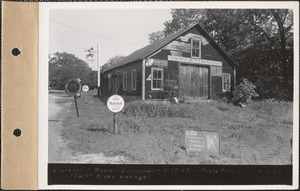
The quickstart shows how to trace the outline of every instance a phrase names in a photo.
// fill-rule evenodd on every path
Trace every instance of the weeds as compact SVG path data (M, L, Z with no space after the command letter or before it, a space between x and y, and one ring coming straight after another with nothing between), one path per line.
M102 153L107 156L123 156L127 158L124 163L145 164L290 164L289 154L291 153L290 139L292 135L292 129L291 127L293 119L292 103L288 102L281 102L272 100L256 101L250 103L248 107L242 108L227 103L216 101L196 101L189 103L172 104L160 101L135 101L126 103L123 111L119 115L119 129L122 131L117 135L112 135L112 114L106 109L105 104L96 99L89 97L89 101L86 105L81 97L78 100L78 105L80 112L80 118L76 117L75 110L67 114L62 123L64 127L62 134L63 139L69 142L69 147L76 153ZM187 153L185 149L184 141L186 129L203 130L217 130L221 131L221 155L217 157L212 157L202 153Z
M129 116L148 117L180 117L193 118L195 117L193 107L187 105L181 104L161 103L163 102L157 101L144 102L142 101L138 101L134 102L128 103L123 113Z

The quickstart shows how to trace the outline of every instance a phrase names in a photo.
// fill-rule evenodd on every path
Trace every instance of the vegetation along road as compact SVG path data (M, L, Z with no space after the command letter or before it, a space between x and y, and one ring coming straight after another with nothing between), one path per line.
M158 101L138 101L126 102L123 110L119 115L119 125L120 131L116 136L112 132L113 114L108 111L105 102L93 97L94 91L88 91L86 104L82 95L78 100L80 118L77 117L73 98L69 97L64 93L49 93L49 100L49 162L115 163L132 164L269 164L291 164L292 148L290 142L292 136L293 120L292 102L267 100L261 101L255 101L243 108L223 101L195 101L176 104ZM221 155L210 155L198 153L187 153L184 144L185 129L216 130L221 131Z

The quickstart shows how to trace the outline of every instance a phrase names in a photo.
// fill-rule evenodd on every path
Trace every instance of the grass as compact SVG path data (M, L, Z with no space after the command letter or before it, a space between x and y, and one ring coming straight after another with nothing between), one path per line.
M142 164L290 164L292 149L290 144L290 140L292 136L292 129L293 119L291 102L282 102L267 100L254 102L244 108L242 108L218 101L201 101L188 103L172 104L165 102L136 101L125 104L125 108L119 115L119 134L113 135L113 114L109 112L104 103L94 97L89 92L87 104L82 97L78 99L78 106L81 118L77 118L75 109L68 113L63 122L64 129L61 134L63 138L69 142L69 147L76 153L90 154L93 153L97 154L102 153L107 156L123 156L127 159L127 163ZM186 153L184 142L185 129L212 130L217 130L221 132L221 155L217 156L211 156L206 154L194 153Z

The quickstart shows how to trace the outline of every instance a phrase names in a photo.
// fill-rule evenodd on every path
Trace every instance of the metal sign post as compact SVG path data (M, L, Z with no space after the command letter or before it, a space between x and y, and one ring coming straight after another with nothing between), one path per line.
M77 102L77 95L80 93L81 89L81 85L79 81L77 80L72 80L68 82L65 86L65 90L70 96L74 96L75 105L77 114L77 117L79 117L79 114Z
M113 111L113 133L116 134L117 134L118 130L118 113L123 109L125 104L124 100L121 96L117 95L113 95L108 99L107 103L107 107L112 113Z
M97 82L98 88L98 98L100 98L100 75L101 73L100 68L101 70L100 63L100 43L98 43L97 46L97 62L98 76Z
M77 115L78 119L79 118L79 114L77 102L77 97L78 96L74 95L75 104Z
M113 131L114 129L113 133L116 134L117 134L118 130L118 115L119 114L115 113L113 115Z

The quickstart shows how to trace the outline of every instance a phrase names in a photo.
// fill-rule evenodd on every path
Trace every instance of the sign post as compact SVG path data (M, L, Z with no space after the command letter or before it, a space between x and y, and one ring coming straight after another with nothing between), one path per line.
M113 133L116 134L117 134L118 130L118 113L114 113L113 116L113 125L114 129L113 127Z
M100 80L101 71L100 60L100 43L97 43L96 51L92 46L90 49L85 50L86 54L86 60L89 64L93 71L97 71L97 95L99 99L101 94L100 83L101 85Z
M77 95L80 93L81 89L81 85L79 81L77 80L72 80L68 82L65 86L65 90L70 96L74 96L75 105L77 114L77 117L79 117L79 113L77 103Z
M107 107L113 114L113 133L116 134L117 134L118 130L118 113L123 109L125 104L124 100L121 96L117 95L113 95L111 96L110 96L107 102Z
M98 74L97 77L98 93L96 94L98 94L98 98L100 98L101 91L100 86L101 83L100 82L101 77L100 76L101 72L100 69L101 71L100 62L100 43L98 43L97 46L97 70L98 68L97 73Z
M89 89L89 86L85 85L83 87L82 85L82 90L84 93L84 97L85 103L86 105L88 101L87 100L87 95L86 95Z

